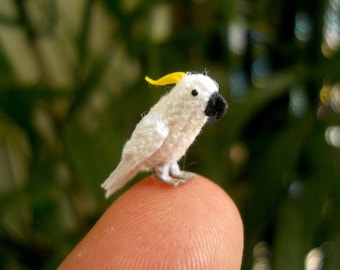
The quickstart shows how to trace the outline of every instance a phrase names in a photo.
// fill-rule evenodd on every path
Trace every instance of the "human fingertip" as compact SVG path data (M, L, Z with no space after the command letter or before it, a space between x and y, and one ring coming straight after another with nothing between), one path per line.
M65 261L61 269L87 269L105 267L113 269L163 269L167 268L194 269L240 269L243 249L243 227L240 215L233 201L221 188L211 181L198 175L186 183L175 187L167 185L152 176L143 179L119 197L107 210L88 234L78 245Z

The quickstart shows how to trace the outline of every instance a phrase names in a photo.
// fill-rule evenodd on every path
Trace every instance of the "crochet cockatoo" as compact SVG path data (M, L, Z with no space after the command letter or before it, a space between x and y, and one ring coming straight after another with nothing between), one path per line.
M136 126L130 138L125 144L122 152L121 161L113 172L109 176L101 186L106 190L105 196L108 197L117 190L121 188L141 170L154 170L156 176L161 180L175 186L186 181L195 176L195 174L181 170L178 164L178 160L185 154L188 148L193 142L206 122L215 121L221 118L225 113L228 107L227 103L223 97L219 92L219 86L215 81L205 74L195 74L180 72L176 72L167 75L157 80L153 80L145 76L146 81L152 85L161 86L175 84L171 91L162 97L139 122Z

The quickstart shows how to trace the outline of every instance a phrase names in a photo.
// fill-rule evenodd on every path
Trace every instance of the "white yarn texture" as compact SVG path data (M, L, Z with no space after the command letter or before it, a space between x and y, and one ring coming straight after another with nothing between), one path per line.
M178 166L178 161L186 152L197 136L208 119L204 112L210 97L214 93L219 91L217 83L208 76L204 74L192 74L188 73L168 93L159 100L141 120L136 126L130 138L124 146L122 153L121 160L116 168L105 181L102 186L106 191L106 197L110 196L114 192L122 187L136 175L140 170L155 170L157 176L164 181L176 185L194 174L181 172ZM192 95L192 89L198 92L197 96Z

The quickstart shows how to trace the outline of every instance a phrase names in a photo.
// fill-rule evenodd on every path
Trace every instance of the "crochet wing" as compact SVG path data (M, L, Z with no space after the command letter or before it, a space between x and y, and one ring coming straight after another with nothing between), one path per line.
M169 132L169 129L161 117L154 115L146 115L137 125L131 136L130 140L126 142L125 146L124 146L121 160L116 168L104 182L104 183L100 186L106 190L105 198L109 197L114 192L122 187L140 171L143 167L148 166L149 161L148 159L161 147Z

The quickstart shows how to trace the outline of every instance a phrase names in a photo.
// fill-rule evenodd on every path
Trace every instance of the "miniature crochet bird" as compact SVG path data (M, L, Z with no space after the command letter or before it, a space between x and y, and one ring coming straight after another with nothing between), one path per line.
M130 138L125 144L122 153L121 160L117 167L110 175L101 186L106 190L105 196L108 197L117 190L122 187L141 170L154 170L156 176L161 180L175 186L186 181L195 176L195 174L181 170L177 162L186 152L188 148L193 142L206 122L212 122L221 118L226 112L228 106L226 101L220 93L218 84L208 76L204 74L195 74L180 72L174 72L163 77L158 80L153 80L145 76L146 81L152 85L161 86L175 84L171 91L162 97L139 122L136 126Z

